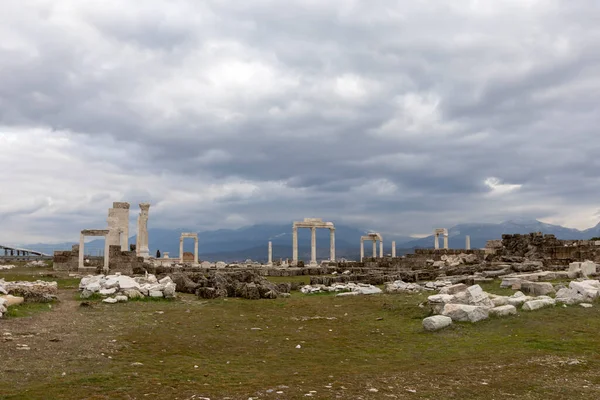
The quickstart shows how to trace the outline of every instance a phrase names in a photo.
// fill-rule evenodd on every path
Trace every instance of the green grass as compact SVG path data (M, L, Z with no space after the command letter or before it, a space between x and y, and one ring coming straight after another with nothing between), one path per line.
M417 305L426 299L424 294L339 297L321 295L297 296L287 299L253 301L238 299L201 300L189 295L176 302L131 302L111 305L97 304L72 316L68 331L72 338L65 353L55 351L50 369L30 359L29 376L21 375L19 387L14 385L14 374L0 376L0 392L8 399L65 398L105 398L154 397L187 399L193 397L245 399L249 397L272 398L302 398L311 390L316 390L319 398L382 398L385 394L409 398L530 398L551 399L596 397L599 382L596 371L600 366L599 346L600 308L556 307L506 318L495 318L475 324L458 324L437 333L425 333L420 322L430 311ZM280 397L266 391L281 385L289 386ZM583 360L579 365L559 364L568 359ZM379 389L377 395L367 391L370 386ZM21 359L7 359L20 365ZM34 355L19 353L15 357Z
M54 303L24 303L8 307L7 311L4 315L4 318L16 318L29 317L33 316L38 313L48 311L52 309Z
M57 273L47 268L40 268L18 267L13 269L0 271L0 279L4 279L8 281L34 281L38 280L47 281L53 281L57 282L58 286L65 289L78 288L80 278L73 278L64 273Z
M578 306L548 308L505 318L494 318L474 324L458 323L440 332L428 333L422 330L422 319L430 315L428 308L419 306L431 293L338 297L331 293L306 295L296 292L288 299L264 300L223 299L207 300L181 294L178 300L152 299L115 304L105 304L94 298L91 307L81 307L74 290L62 290L64 301L52 307L52 315L39 314L49 305L29 304L15 307L1 329L12 331L16 343L30 343L32 351L17 351L12 344L5 346L0 341L0 359L11 368L0 374L0 399L107 399L158 398L187 399L203 397L214 399L300 399L313 389L317 398L498 399L510 398L537 399L596 398L600 392L600 335L600 302L589 310ZM499 288L499 281L481 284L483 290L507 296L515 291ZM292 278L310 279L302 277L270 277L270 281L288 282ZM20 340L18 332L40 334Z

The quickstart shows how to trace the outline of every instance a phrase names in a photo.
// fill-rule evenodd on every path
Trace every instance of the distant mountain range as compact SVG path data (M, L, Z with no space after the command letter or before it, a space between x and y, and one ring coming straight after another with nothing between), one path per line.
M250 259L258 261L265 261L267 257L267 241L273 241L273 259L292 258L292 234L291 224L279 225L266 225L262 224L235 229L227 229L199 232L199 252L201 260L216 261L220 260L228 262ZM471 235L471 248L483 248L488 240L500 239L503 234L509 234L539 232L556 235L560 239L588 239L600 235L600 224L582 231L545 223L535 220L511 220L499 224L483 223L459 224L449 229L449 248L465 248L465 235ZM358 259L360 237L366 234L367 230L341 225L336 225L336 258ZM167 229L149 229L149 245L152 256L158 248L162 253L169 252L172 257L178 257L180 233L191 231L186 229L171 230ZM391 241L395 240L399 255L409 252L416 248L433 248L433 235L419 239L382 233L384 240L384 253L391 254ZM329 230L317 229L317 255L319 259L326 259L329 255ZM299 229L298 234L300 259L310 259L310 229ZM74 243L63 243L59 244L39 244L21 245L25 248L47 252L51 249L70 249ZM86 253L95 255L103 250L103 239L86 242ZM193 251L193 240L189 239L184 242L184 251ZM365 255L371 255L371 244L365 244ZM137 238L133 235L128 242L135 243ZM440 247L444 242L440 237Z

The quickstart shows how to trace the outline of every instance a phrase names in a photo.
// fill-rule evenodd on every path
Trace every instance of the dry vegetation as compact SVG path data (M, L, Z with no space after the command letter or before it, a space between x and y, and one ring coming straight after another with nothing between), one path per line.
M290 399L307 397L353 399L389 398L408 399L541 399L596 398L600 395L600 303L591 309L557 307L504 319L493 319L475 324L457 324L444 332L424 333L420 321L429 313L418 305L427 297L423 295L389 295L337 298L330 295L294 295L288 299L255 301L232 299L207 301L185 296L176 301L143 302L109 305L94 301L89 308L80 306L72 279L59 279L61 302L46 306L21 306L12 311L9 318L0 321L0 399L198 399L204 397L212 399ZM0 271L0 277L28 277L41 271ZM18 344L28 344L31 350L18 350ZM498 287L497 283L484 288L489 291Z

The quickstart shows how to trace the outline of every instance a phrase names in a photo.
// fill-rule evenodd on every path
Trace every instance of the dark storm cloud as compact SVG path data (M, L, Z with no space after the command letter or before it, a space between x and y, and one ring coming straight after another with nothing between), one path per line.
M390 216L403 221L400 233L428 231L432 225L445 225L465 220L502 219L517 215L566 219L565 203L588 207L591 218L599 184L594 172L599 166L597 138L600 49L599 7L588 2L524 1L435 2L272 1L228 2L108 2L91 5L66 0L29 2L32 13L13 5L4 5L5 44L0 47L0 126L24 129L51 129L63 132L83 149L80 155L110 171L123 188L118 195L156 202L157 224L167 226L190 222L203 227L293 219L308 214L349 221L371 221L370 226L391 230ZM118 174L159 179L165 190L140 187ZM580 215L573 217L573 224L584 224ZM187 198L186 190L200 196Z

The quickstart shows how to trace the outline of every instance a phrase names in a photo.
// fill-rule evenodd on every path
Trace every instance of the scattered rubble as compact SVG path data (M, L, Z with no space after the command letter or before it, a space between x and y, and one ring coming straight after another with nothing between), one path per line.
M0 294L9 294L24 298L26 302L50 302L57 299L58 291L58 287L57 282L50 282L38 280L34 282L22 281L6 281L0 278Z
M8 270L13 269L18 267L14 265L13 265L0 265L0 270Z
M319 285L307 285L301 288L300 291L305 294L319 293L330 292L343 292L338 294L338 296L358 295L363 294L367 295L370 294L377 294L382 293L382 290L373 285L360 283L349 283L344 283L346 284L337 283L331 286Z
M103 296L114 296L102 300L107 303L113 303L126 301L129 299L134 299L147 297L168 298L172 298L176 297L176 285L169 276L159 280L152 273L142 277L133 277L117 274L113 275L90 275L82 278L79 287L81 298L88 298L96 294Z
M408 283L401 280L398 280L393 282L385 284L385 293L390 293L418 292L427 290L432 291L441 289L452 285L452 282L447 280L441 281L439 280L431 282L427 282L422 285L415 283Z

